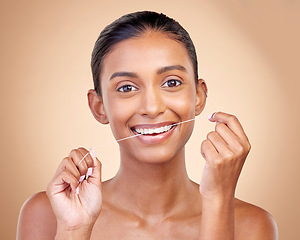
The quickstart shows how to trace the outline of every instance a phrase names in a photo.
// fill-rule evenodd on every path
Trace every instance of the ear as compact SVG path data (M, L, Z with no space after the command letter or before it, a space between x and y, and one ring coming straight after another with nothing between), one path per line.
M99 122L103 124L108 124L109 122L105 111L102 97L97 94L95 90L91 89L90 89L87 94L89 107L95 119Z
M196 88L196 97L195 114L196 116L200 114L203 110L205 106L206 102L207 95L208 89L206 83L203 79L199 79Z

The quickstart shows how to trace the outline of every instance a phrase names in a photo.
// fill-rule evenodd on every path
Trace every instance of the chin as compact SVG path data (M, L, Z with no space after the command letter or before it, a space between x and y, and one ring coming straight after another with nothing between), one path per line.
M165 147L158 147L152 148L154 147L150 147L148 148L144 148L142 152L140 151L134 151L134 153L131 152L129 156L128 156L136 161L141 163L154 164L163 164L168 163L177 158L180 156L184 156L184 147L177 149L173 149Z

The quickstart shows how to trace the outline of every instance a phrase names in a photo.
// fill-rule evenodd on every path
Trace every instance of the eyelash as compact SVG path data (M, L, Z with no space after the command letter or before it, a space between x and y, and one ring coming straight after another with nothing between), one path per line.
M175 79L169 79L171 80L167 80L162 86L163 87L171 87L169 88L178 87L180 85L182 85L182 81ZM172 80L173 84L175 81L175 86L168 86L168 82L169 84Z
M181 85L182 85L182 81L175 79L169 79L171 80L167 80L162 86L162 87L167 88L172 88L177 87ZM134 91L138 90L137 89L137 88L129 84L125 85L124 85L118 88L117 91L120 92L124 93ZM170 86L167 84L169 83L172 82L176 84L172 86ZM124 89L127 88L127 90Z
M126 92L130 92L134 90L134 91L138 89L137 88L131 85L127 84L128 85L124 85L118 88L117 91L120 92L125 93ZM124 88L126 87L130 87L131 89L129 91L125 91Z

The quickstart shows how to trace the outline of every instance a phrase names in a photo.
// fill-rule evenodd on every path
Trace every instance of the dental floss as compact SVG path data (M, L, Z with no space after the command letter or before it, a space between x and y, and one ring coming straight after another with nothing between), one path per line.
M81 159L77 165L77 168L85 158L89 153L89 151L86 155L85 153L85 156Z
M91 170L93 169L89 168L87 174L80 177L79 183L80 183L85 179L87 180L89 176L90 176L92 171ZM118 142L122 141L139 136L140 135L145 135L141 133L139 134L138 134L131 136L116 140ZM175 123L171 125L172 127L174 126L188 122L195 121L195 118L191 118L193 119L189 119L181 122ZM77 168L81 163L90 153L89 151L88 153L86 153L82 159L81 159L77 165ZM79 187L77 187L76 189L76 193L78 196L79 192ZM113 143L109 143L107 144L101 146L104 146L109 145Z
M116 140L118 142L129 139L135 137L139 136L140 135L144 135L141 133L139 134L138 134L131 136ZM191 119L184 121L172 124L171 127L184 123L188 122L193 121L196 119L194 118L192 119Z
M116 140L118 142L122 141L136 137L140 135L145 135L141 133L139 134L138 134L131 136L123 138ZM174 126L188 122L194 121L196 119L194 118L192 119L186 120L181 122L175 123L171 125L173 127ZM77 165L77 168L80 164L90 153L88 153L90 152L86 153L84 157L81 159ZM101 146L106 146L114 143L109 143Z
M136 137L140 135L145 135L141 133L139 134L138 134L131 136L123 138L117 140L115 141L119 142L129 139ZM173 127L174 126L188 122L194 121L196 119L194 118L187 120L181 122L175 123L171 125ZM90 153L88 153L90 152L86 153L84 157L81 159L77 165L77 168L81 163ZM109 143L107 144L101 146L104 146L109 145L113 143Z

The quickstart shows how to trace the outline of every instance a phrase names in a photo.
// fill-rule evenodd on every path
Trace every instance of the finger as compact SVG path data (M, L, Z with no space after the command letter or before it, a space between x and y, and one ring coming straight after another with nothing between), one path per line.
M205 160L208 162L213 160L219 158L219 154L216 149L215 147L209 139L207 139L203 141L201 145L201 153Z
M47 192L52 195L53 195L66 191L68 188L75 193L77 187L79 183L78 184L78 179L67 169L65 169L52 179L52 180L47 187Z
M102 177L101 173L102 165L101 163L96 156L95 152L94 151L92 147L89 151L93 162L92 170L91 174L89 178L89 182L90 181L100 186L101 188L102 184Z
M91 152L86 150L85 148L78 148L78 152L79 151L84 155L82 160L81 161L85 160L86 164L87 164L88 168L85 175L85 179L89 179L88 178L92 173L93 160L91 154ZM81 164L79 161L78 166Z
M74 149L70 152L69 157L71 158L78 169L80 173L81 176L86 174L88 167L86 159L88 157L84 155L88 153L88 152L86 149L85 152L82 150L76 149Z
M73 158L67 157L65 158L64 158L62 162L60 164L58 168L56 176L57 175L58 175L63 171L66 169L72 173L78 180L80 176L80 173L78 169L72 159Z
M216 131L212 131L207 135L207 139L209 139L219 154L221 154L221 155L229 151L227 143L224 140Z
M79 150L78 151L82 153L83 157L85 157L85 160L88 167L92 167L93 163L92 157L90 156L90 152L86 149L81 147L77 149Z
M242 126L236 116L221 112L216 112L209 117L209 120L213 122L221 122L225 124L243 141L248 141L248 139L244 131Z
M248 141L244 142L240 139L229 129L227 125L223 123L218 123L215 128L217 133L218 133L227 144L230 150L231 149L233 152L238 153L244 151L249 151L250 149L250 144Z

